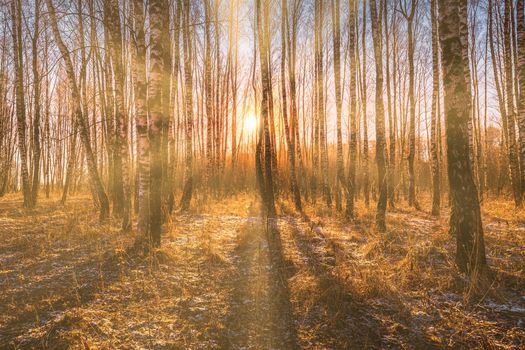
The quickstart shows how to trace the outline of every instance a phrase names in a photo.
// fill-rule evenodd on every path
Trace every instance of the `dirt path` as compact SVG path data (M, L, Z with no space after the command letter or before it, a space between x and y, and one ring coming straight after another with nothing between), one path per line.
M186 263L182 279L187 292L182 294L197 295L206 290L206 296L191 304L201 310L206 310L207 316L193 315L193 319L215 319L214 323L207 322L194 323L193 329L208 329L204 342L195 340L190 329L186 333L188 345L192 344L198 348L205 345L225 349L297 349L286 282L282 268L282 254L273 236L268 234L268 226L252 209L237 210L236 215L222 212L197 216L191 215L177 219L175 236L167 236L163 250L169 252L183 252L181 257ZM201 263L191 264L196 260L202 260ZM184 315L184 310L180 309L180 315Z
M228 332L228 341L227 348L246 349L292 349L296 347L290 313L289 302L286 298L288 294L283 292L283 286L279 281L282 275L279 262L274 257L282 253L276 250L274 245L272 235L267 233L267 227L259 218L244 225L238 237L239 243L234 253L234 261L236 272L231 281L234 288L232 295L231 308L227 326Z

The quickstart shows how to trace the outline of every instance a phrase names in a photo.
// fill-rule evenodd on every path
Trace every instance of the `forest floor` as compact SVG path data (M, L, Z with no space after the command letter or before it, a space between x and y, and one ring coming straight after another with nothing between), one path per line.
M161 249L152 257L137 256L128 249L134 241L133 234L120 232L117 220L99 223L88 196L73 196L64 207L57 198L43 199L35 210L23 210L20 196L8 196L0 200L0 349L216 349L337 349L390 348L425 349L460 348L516 349L525 347L525 210L516 210L510 202L492 199L483 206L487 253L495 278L491 288L480 300L468 301L464 292L466 283L454 268L454 238L447 233L447 215L437 219L422 211L416 211L401 204L387 215L388 232L381 234L373 229L374 210L358 205L359 220L351 222L323 207L308 207L303 215L295 213L288 202L279 202L280 217L274 221L260 219L257 197L246 194L219 200L199 200L190 213L173 215L165 226Z

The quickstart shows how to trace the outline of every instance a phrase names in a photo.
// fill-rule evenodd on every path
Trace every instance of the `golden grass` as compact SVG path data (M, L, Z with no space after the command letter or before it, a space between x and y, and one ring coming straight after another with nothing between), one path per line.
M255 348L303 348L307 349L372 348L481 348L513 349L524 346L525 333L523 329L525 277L525 209L516 210L509 201L492 199L483 205L488 261L496 274L495 282L481 301L470 304L465 296L467 282L456 270L454 264L454 238L448 234L446 210L440 218L433 218L427 212L410 209L401 203L387 215L388 232L379 234L374 227L374 204L368 210L360 200L357 204L358 220L349 222L340 214L322 205L305 205L306 217L295 213L286 198L280 201L280 217L276 222L276 237L266 230L272 227L259 219L258 199L246 193L239 193L227 198L197 197L189 213L175 213L165 225L162 247L150 257L135 256L128 249L133 243L133 234L120 232L118 218L101 225L87 195L72 197L65 206L58 205L58 196L45 200L34 210L23 210L20 196L10 195L0 200L0 348L168 348L172 349ZM420 199L423 208L430 208L429 197Z

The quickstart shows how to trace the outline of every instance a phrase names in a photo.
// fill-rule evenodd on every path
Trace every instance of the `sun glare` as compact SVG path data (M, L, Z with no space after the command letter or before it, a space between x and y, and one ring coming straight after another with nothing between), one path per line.
M255 115L255 114L250 113L246 115L244 123L244 128L247 133L248 134L252 134L256 131L257 123L257 118Z

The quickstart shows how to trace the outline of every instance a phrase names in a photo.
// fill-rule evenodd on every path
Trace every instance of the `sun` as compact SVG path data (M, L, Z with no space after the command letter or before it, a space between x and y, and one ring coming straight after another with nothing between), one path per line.
M244 127L245 131L249 134L253 134L256 130L257 126L257 118L254 114L250 113L245 116Z

